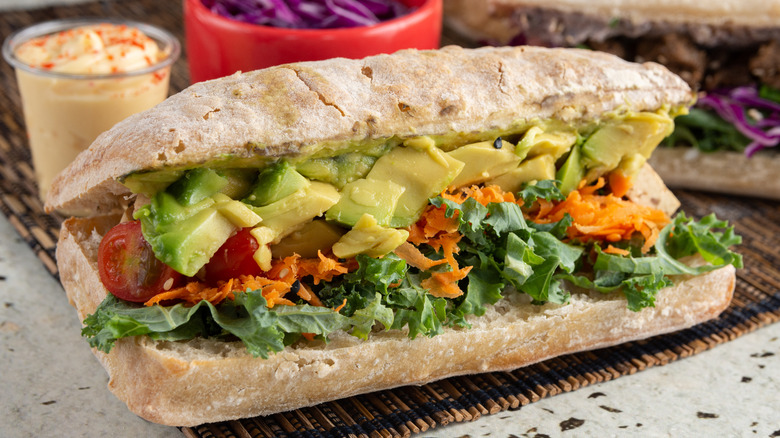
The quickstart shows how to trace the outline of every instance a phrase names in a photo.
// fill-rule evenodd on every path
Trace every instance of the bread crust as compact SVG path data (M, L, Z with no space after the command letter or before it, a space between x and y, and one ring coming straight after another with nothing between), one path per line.
M93 350L110 376L109 389L136 414L150 421L175 426L193 426L198 424L273 413L312 405L349 396L406 385L419 384L457 375L514 369L560 355L608 346L685 328L715 317L728 306L734 290L735 272L731 265L701 276L677 278L675 286L659 291L655 307L636 313L629 311L621 294L575 293L569 305L531 305L524 295L513 293L488 309L485 315L471 319L473 328L465 330L447 328L441 335L410 340L404 331L374 332L365 342L342 332L333 333L331 342L291 346L267 359L251 357L240 342L231 343L202 339L185 342L158 342L145 337L124 338L118 341L109 355ZM86 219L71 218L63 224L57 251L61 280L81 319L95 310L106 294L97 274L96 252L100 237L119 217Z
M611 55L587 51L529 47L464 49L452 46L436 51L404 51L357 60L338 59L285 65L193 85L154 108L126 119L101 136L54 181L45 208L71 214L89 214L117 210L129 191L116 180L134 171L186 166L206 162L218 157L271 157L313 153L324 147L343 148L349 142L380 138L478 132L511 127L537 120L556 119L576 125L596 121L605 113L621 109L640 111L690 103L694 97L685 82L658 64L631 64Z
M742 152L723 151L706 153L690 147L658 147L649 161L668 186L674 188L679 188L780 200L780 180L777 176L780 165L780 153L773 151L760 152L749 158Z

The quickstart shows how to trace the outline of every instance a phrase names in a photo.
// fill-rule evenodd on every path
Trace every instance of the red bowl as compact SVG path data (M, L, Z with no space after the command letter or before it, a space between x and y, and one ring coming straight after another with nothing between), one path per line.
M229 75L237 71L248 71L285 63L343 57L357 59L380 53L391 53L405 48L434 49L439 47L442 22L442 0L401 0L405 5L417 8L408 14L373 26L332 29L292 29L255 25L228 19L213 13L202 4L201 0L184 0L184 16L187 50L191 79L193 83Z

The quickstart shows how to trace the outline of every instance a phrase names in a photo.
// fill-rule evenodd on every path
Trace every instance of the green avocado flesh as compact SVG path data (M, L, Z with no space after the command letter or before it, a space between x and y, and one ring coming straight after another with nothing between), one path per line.
M370 220L377 236L387 229L407 227L417 221L431 198L445 190L476 184L494 184L507 191L518 192L523 185L556 178L562 193L569 194L584 179L590 182L616 169L629 176L636 174L654 149L673 129L673 117L683 110L665 108L654 112L613 113L599 122L579 127L565 126L555 121L518 124L511 129L406 138L375 139L345 144L321 144L301 149L317 151L312 154L281 158L274 161L264 158L253 165L246 159L224 159L214 166L142 172L129 175L122 181L132 192L146 194L152 201L137 210L133 217L141 220L143 233L159 259L184 275L195 276L227 239L240 228L253 227L253 236L262 236L260 244L271 248L255 259L267 265L271 256L279 257L292 252L310 254L329 250L341 240L343 246L349 230ZM306 230L308 226L327 231L327 237L319 238L318 232Z

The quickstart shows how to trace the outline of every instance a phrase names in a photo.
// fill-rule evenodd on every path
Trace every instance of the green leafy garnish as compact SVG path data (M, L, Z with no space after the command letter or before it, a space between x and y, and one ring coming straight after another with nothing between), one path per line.
M705 109L692 108L688 114L675 118L675 131L664 140L664 145L671 147L683 145L693 146L704 152L712 152L720 150L744 151L750 140L737 129L734 124L728 122L715 113Z

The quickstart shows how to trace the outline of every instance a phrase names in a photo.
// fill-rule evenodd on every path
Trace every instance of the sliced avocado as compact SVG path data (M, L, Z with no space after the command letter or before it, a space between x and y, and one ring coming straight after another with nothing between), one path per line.
M553 131L551 132L546 132L536 135L527 154L528 157L535 157L541 155L550 155L556 160L568 152L572 146L576 143L578 138L576 132L572 131Z
M262 226L258 226L250 230L250 234L255 238L259 246L253 255L253 258L260 268L264 271L269 271L272 267L271 263L272 257L272 253L270 249L270 243L276 239L276 232L270 228Z
M487 181L486 185L497 185L504 191L514 193L520 191L524 183L552 179L556 179L555 159L550 155L545 154L526 160L516 168L494 179Z
M645 112L640 113L632 113L622 118L618 118L607 121L586 140L582 146L582 164L588 168L588 179L592 180L604 173L616 168L626 156L638 153L647 158L661 141L673 131L673 122L669 115Z
M494 141L488 141L470 144L446 153L451 157L464 163L464 167L454 180L450 182L449 187L454 188L481 183L494 178L516 168L521 160L515 153L515 147L510 143L499 138Z
M623 157L618 167L622 171L624 175L632 177L638 174L644 164L646 163L647 159L645 156L640 153L636 153L634 154L630 154Z
M242 199L242 202L258 207L269 205L305 188L309 185L309 181L295 169L292 165L285 161L281 161L264 169L258 176L249 195Z
M241 228L252 227L258 224L262 219L245 204L239 201L235 200L224 194L218 193L211 198L215 200L214 207L237 227Z
M121 181L131 192L144 194L151 198L157 193L164 190L170 185L184 175L184 171L180 170L165 170L163 171L140 172L129 175Z
M296 165L296 170L307 178L318 181L327 182L331 182L338 179L338 168L334 159L330 158L312 158Z
M581 164L581 146L576 146L572 148L570 153L556 175L556 179L562 182L561 183L559 188L564 195L566 195L577 188L580 182L584 177L584 170Z
M228 180L220 175L214 170L206 168L197 168L188 171L180 178L165 190L174 196L178 202L185 206L189 206L200 202L219 192L228 184Z
M531 148L534 146L536 137L544 132L542 128L537 126L533 126L526 131L521 139L517 144L515 148L515 152L518 157L522 160L526 157Z
M428 203L428 199L438 194L445 189L464 167L464 163L451 157L437 148L419 149L408 147L397 147L380 158L368 174L366 178L382 181L390 181L406 189L400 197L392 218L390 222L390 227L403 227L414 223Z
M173 227L167 232L158 236L155 242L150 242L153 247L158 246L163 249L161 260L175 270L187 276L193 276L205 265L236 229L232 223L215 209L208 208Z
M262 218L262 226L274 230L277 239L293 231L299 226L312 219L319 216L339 201L340 196L336 188L330 184L318 182L310 182L308 186L273 203L260 207L251 207L254 212Z
M258 174L257 170L253 169L234 168L230 169L218 169L217 173L228 180L227 185L220 190L220 193L224 194L233 199L240 199L248 195Z
M339 239L332 247L333 254L340 258L346 258L353 257L359 254L364 254L373 257L378 257L386 254L392 251L400 245L405 242L409 235L408 231L391 228L381 227L372 216L368 214L364 214L357 222L353 228Z
M341 191L341 197L338 202L326 212L326 219L353 227L365 213L372 215L380 225L386 226L390 223L399 200L404 192L405 188L391 181L379 181L367 178L362 178L347 184Z
M345 230L324 220L315 219L298 230L285 237L278 243L270 247L273 257L286 257L297 254L305 258L310 258L317 257L318 251L325 251L330 249L341 237L345 232Z
M160 226L165 226L183 221L205 209L212 208L215 203L213 198L206 198L200 202L189 206L184 206L170 193L164 191L156 194L151 200L150 204L140 210L135 215L141 214L153 217L156 224Z
M303 175L312 180L330 183L341 189L347 184L358 179L365 177L384 150L389 149L389 145L374 150L368 151L370 153L354 152L349 152L332 157L320 158L313 158L297 164L296 169Z
M236 227L214 207L214 200L209 198L191 207L175 206L176 200L170 193L159 192L150 204L136 212L135 217L141 221L144 236L151 246L157 258L186 276L193 276L202 268L234 231ZM160 209L165 210L167 214L159 214Z

